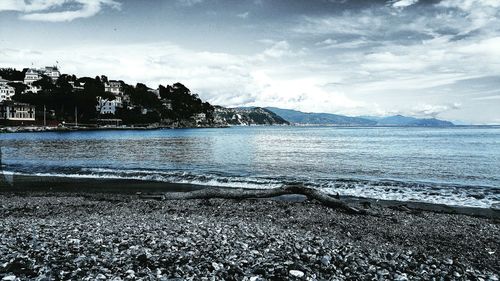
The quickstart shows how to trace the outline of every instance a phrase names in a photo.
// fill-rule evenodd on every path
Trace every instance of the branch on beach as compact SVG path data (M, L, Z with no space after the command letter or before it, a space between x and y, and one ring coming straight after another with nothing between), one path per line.
M319 190L301 185L287 185L282 187L270 189L253 190L245 189L212 188L208 188L189 192L172 192L166 193L159 197L145 195L143 198L148 199L175 200L202 199L213 199L217 198L222 199L234 199L239 200L257 198L270 198L285 195L297 194L304 195L309 199L319 201L321 204L331 208L339 209L350 213L359 214L366 213L366 211L353 207L338 199Z

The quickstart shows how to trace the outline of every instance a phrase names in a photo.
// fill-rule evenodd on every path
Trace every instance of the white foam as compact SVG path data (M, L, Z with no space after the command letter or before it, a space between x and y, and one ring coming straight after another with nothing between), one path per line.
M341 180L330 179L319 182L305 182L306 185L314 186L329 193L347 196L362 197L385 200L412 201L461 206L488 208L493 204L500 201L497 195L490 195L476 198L471 196L472 193L482 193L481 188L467 189L433 185L421 183L391 182L378 181L373 184L365 180L354 180L346 182ZM184 171L125 170L118 170L106 168L84 168L81 173L54 173L50 172L40 173L19 173L11 171L2 171L6 175L13 176L14 174L28 176L99 179L120 179L137 180L209 186L255 189L277 188L283 185L282 181L278 180L250 177L229 177L207 174L194 174Z

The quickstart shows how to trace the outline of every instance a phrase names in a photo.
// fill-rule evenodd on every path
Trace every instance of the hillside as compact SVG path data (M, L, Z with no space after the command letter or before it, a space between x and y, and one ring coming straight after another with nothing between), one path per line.
M284 109L272 107L265 107L269 110L280 116L291 123L297 124L320 125L328 125L351 126L356 125L367 126L371 126L376 125L377 122L372 120L362 118L354 117L350 117L341 115L325 113L307 113L295 110Z
M434 118L420 118L410 117L399 115L394 115L396 116L382 117L383 118L377 117L364 117L376 121L378 126L409 126L440 127L455 126L452 122L441 120Z
M455 126L452 122L441 120L434 118L418 118L399 115L385 117L369 116L364 116L352 117L341 115L325 113L307 113L295 110L277 108L273 107L265 107L269 110L280 116L284 119L294 124L311 125L321 125L344 126L407 126L440 127Z
M215 118L216 122L222 124L226 123L230 125L287 125L290 123L271 111L264 108L259 107L239 108L226 108L217 106L215 109Z

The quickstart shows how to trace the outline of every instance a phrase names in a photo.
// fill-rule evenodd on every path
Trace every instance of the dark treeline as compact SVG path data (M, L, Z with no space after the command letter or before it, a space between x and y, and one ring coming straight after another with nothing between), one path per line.
M160 123L171 124L176 122L189 125L195 115L201 113L206 115L205 123L210 124L213 120L214 107L207 102L203 102L196 94L192 94L188 88L180 83L165 86L159 85L160 98L149 88L145 84L139 83L133 86L120 81L123 91L123 97L122 107L117 108L115 114L101 114L97 109L99 100L111 101L118 97L113 94L105 91L105 84L108 80L107 76L85 77L78 78L74 75L62 74L54 83L49 76L42 75L40 80L33 82L33 86L41 88L37 93L30 92L28 87L23 82L10 82L9 85L15 88L16 94L11 98L15 101L28 103L36 106L38 119L42 118L44 106L47 113L47 120L72 122L75 118L75 110L80 123L95 123L97 119L116 118L122 119L124 125ZM0 76L6 80L15 81L23 81L27 69L20 71L10 68L0 69Z

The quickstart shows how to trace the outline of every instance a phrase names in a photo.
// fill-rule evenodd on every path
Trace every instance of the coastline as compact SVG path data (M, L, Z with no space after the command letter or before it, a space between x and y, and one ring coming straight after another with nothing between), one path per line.
M0 278L14 278L4 280L22 280L39 278L93 280L172 280L211 278L215 280L347 280L428 280L433 278L451 280L497 280L500 269L499 243L500 219L386 206L372 203L371 208L377 211L378 215L351 215L299 198L283 198L279 200L251 199L242 201L217 199L204 200L160 201L141 198L137 191L149 187L148 194L167 190L186 191L198 187L190 185L159 185L130 181L127 188L123 181L107 180L93 181L55 178L39 180L26 178L15 180L25 188L0 188ZM82 191L84 187L94 189Z
M13 179L14 185L0 181L0 193L43 193L47 192L54 193L69 193L82 194L103 193L129 195L143 194L144 195L156 195L167 192L187 192L211 187L212 186L202 185L139 180L122 179L90 178L53 177L49 176L37 176L15 175ZM362 197L346 196L341 196L341 199L351 204L363 207L384 208L442 213L466 215L496 219L500 219L500 209L459 206L412 201L385 200ZM274 199L289 201L302 201L306 198L299 196L288 196Z
M111 126L107 127L106 126L98 127L61 127L27 126L19 126L17 127L0 127L0 133L16 133L33 132L31 133L40 132L66 132L89 131L110 131L133 130L147 130L170 129L186 129L209 128L226 128L230 126L209 126L187 127L161 126L129 126L115 127Z

